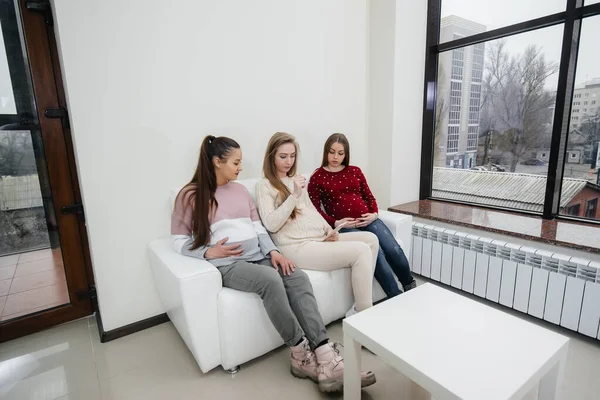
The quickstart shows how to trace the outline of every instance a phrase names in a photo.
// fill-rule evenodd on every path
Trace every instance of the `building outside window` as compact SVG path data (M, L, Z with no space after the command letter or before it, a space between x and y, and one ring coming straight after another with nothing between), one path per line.
M574 216L579 216L580 210L580 204L576 204L567 208L566 214Z
M485 57L485 44L481 43L467 48L460 48L447 52L442 56L444 64L439 66L438 75L439 85L444 86L443 98L437 100L442 103L440 112L440 126L436 130L436 142L440 150L436 154L436 164L443 167L460 168L469 168L476 164L478 141L480 130L479 122L480 118ZM485 26L455 16L443 19L440 34L441 40L456 40L477 33L485 31ZM440 144L446 143L445 147Z
M534 0L507 0L520 10L513 14L510 5L486 0L429 0L430 4L441 6L441 19L429 22L439 26L439 40L429 44L438 57L429 57L437 67L436 76L426 76L427 83L433 80L436 85L435 111L423 111L432 122L424 124L424 135L433 135L433 152L423 148L423 160L428 160L431 170L431 186L427 192L429 197L540 213L546 216L555 209L545 204L546 192L557 181L561 191L559 214L596 219L597 199L600 195L597 174L598 166L591 167L600 138L600 108L594 99L600 95L600 54L596 50L596 38L600 37L600 11L589 7L573 16L565 12L566 2L562 0L550 0L531 7L520 7ZM559 69L561 65L576 65L564 62L562 52L567 17L576 20L576 27L568 31L574 37L566 42L579 48L563 56L577 55L576 68L571 71ZM557 157L551 146L559 146L559 141L553 137L560 138L564 151L555 170L549 171L551 157ZM464 182L475 182L467 176L478 172L478 184L470 187ZM535 194L521 189L529 183L537 188ZM554 18L553 24L543 23L538 17ZM537 198L535 205L528 201L527 196ZM558 178L553 181L547 178L549 174ZM527 21L527 25L512 25ZM493 195L484 195L488 189ZM491 177L483 178L488 171Z

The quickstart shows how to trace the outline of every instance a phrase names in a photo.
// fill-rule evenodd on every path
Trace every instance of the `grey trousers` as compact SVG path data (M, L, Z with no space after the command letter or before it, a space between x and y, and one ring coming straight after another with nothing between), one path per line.
M327 339L325 326L319 311L310 281L306 274L298 268L287 277L273 268L269 258L255 262L238 261L230 265L218 267L223 277L223 286L237 290L259 294L261 298L269 318L288 347L294 346L305 336L313 349L319 344Z

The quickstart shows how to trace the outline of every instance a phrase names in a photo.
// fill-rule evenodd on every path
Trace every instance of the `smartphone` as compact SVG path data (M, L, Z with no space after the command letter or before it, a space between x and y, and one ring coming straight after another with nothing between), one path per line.
M334 234L340 231L347 223L347 220L339 225L327 234L325 238L322 240L324 241L326 240Z

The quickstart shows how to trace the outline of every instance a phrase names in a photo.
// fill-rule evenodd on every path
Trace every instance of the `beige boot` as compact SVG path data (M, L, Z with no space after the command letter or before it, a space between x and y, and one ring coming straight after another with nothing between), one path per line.
M344 367L343 358L339 355L338 343L328 343L315 350L317 361L319 368L318 378L319 388L322 392L330 392L341 391L343 388L343 377ZM376 376L370 371L368 372L361 372L361 387L366 387L376 383Z
M316 383L318 383L318 366L314 352L311 350L307 339L304 337L302 342L296 346L291 347L291 373L296 377L302 379L310 379Z

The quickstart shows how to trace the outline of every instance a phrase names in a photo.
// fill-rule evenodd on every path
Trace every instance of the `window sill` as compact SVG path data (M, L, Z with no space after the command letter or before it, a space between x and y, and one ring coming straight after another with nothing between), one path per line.
M461 205L435 200L422 200L389 207L388 211L406 214L426 219L502 234L514 236L524 239L600 254L600 226L576 222L557 220L544 220L540 217L524 215L510 212L499 211L466 205Z

